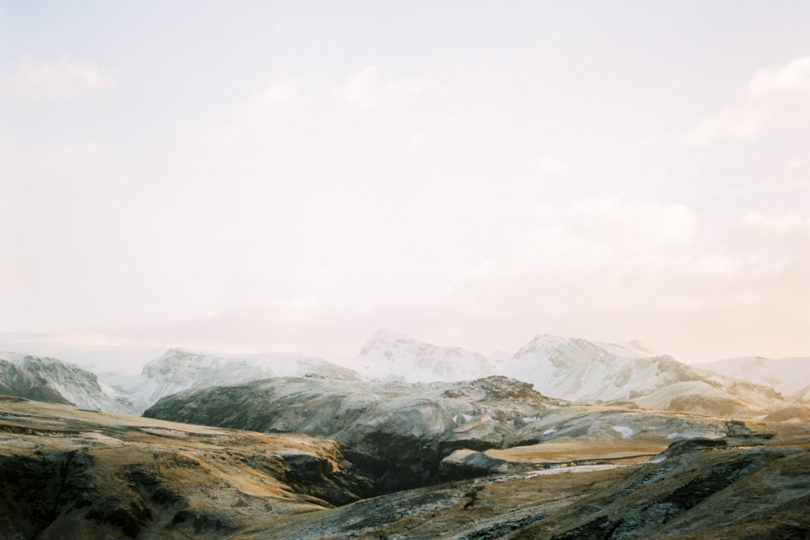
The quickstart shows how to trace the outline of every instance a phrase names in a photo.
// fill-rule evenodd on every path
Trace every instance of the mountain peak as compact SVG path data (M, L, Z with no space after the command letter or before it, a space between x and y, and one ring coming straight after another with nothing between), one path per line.
M553 334L541 333L543 334L536 334L530 342L543 342L556 343L566 341L569 339L567 338Z
M355 368L372 379L402 380L416 382L453 381L473 379L490 375L492 370L489 360L479 353L459 347L447 347L434 345L411 337L386 330L379 330L365 345L353 363Z
M376 331L372 336L369 341L380 340L387 340L400 339L415 340L410 336L383 328Z

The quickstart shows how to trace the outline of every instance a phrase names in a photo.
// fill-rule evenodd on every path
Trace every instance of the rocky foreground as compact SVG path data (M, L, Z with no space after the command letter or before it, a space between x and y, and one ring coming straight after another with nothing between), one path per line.
M760 442L755 446L722 441L678 449L651 462L622 465L586 465L541 470L531 474L491 476L402 492L353 503L344 507L273 520L236 536L241 539L403 538L418 539L542 539L703 538L808 538L810 524L810 448L806 433L796 438L787 435L782 441Z
M312 511L356 501L368 488L367 482L352 471L336 443L300 435L275 435L193 426L79 409L71 406L37 402L0 395L0 539L203 538L220 538L272 517Z
M550 399L534 391L531 385L500 376L459 383L406 384L293 377L185 392L164 398L147 412L155 419L100 412L0 395L0 539L217 538L249 539L438 538L808 538L810 532L810 423L792 416L785 421L747 420L632 408L588 406Z

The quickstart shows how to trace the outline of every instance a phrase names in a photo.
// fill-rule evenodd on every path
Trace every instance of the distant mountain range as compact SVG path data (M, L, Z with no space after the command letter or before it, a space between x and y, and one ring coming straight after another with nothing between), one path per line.
M538 335L512 356L502 354L488 358L479 353L455 347L441 347L421 342L403 335L380 331L364 347L352 366L365 378L417 382L461 380L489 375L502 375L533 384L536 390L549 397L591 403L608 403L625 402L652 409L689 411L730 416L738 415L749 416L766 415L774 410L788 407L792 404L768 387L697 369L674 360L671 356L657 354L639 342L624 344L597 343L578 338Z
M191 352L179 349L171 349L145 366L139 375L125 375L113 373L102 373L98 376L105 383L129 395L139 413L143 411L164 396L187 390L222 385L235 385L268 378L279 377L313 375L337 379L359 379L358 375L353 371L322 359L282 354L238 355L215 355Z
M101 373L97 376L74 365L52 359L12 353L0 353L0 393L115 412L142 412L161 398L179 392L216 386L238 385L269 378L315 376L331 379L412 382L456 382L500 375L532 384L537 391L548 397L578 402L619 405L662 410L695 412L726 416L763 417L775 411L795 407L800 400L810 398L810 358L775 359L755 358L734 359L698 365L685 365L636 341L624 344L599 343L577 338L538 335L513 354L499 353L489 356L468 349L433 345L404 335L381 330L368 341L355 359L343 366L318 358L284 354L242 355L218 355L171 349L145 366L140 374Z
M810 400L810 357L778 358L774 359L756 356L729 359L698 364L695 366L729 377L771 387L787 398L806 401Z

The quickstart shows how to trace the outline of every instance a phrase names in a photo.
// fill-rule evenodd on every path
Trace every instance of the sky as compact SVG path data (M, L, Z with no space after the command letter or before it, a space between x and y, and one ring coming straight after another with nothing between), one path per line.
M554 2L16 2L0 0L0 348L36 353L56 351L74 361L89 358L111 368L132 368L171 346L219 352L301 352L338 360L351 358L380 327L436 343L483 351L514 351L539 333L617 342L636 339L687 363L745 355L810 356L810 3L802 1Z

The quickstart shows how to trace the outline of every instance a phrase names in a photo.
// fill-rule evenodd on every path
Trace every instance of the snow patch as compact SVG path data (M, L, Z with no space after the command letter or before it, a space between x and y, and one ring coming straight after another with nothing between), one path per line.
M635 434L635 430L628 426L620 425L612 426L612 429L622 435L623 439L627 439L631 437Z

